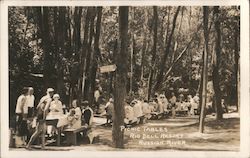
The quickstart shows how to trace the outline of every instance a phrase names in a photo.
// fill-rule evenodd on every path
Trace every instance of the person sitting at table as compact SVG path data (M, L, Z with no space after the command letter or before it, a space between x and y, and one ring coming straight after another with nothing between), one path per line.
M105 111L106 106L105 103L105 99L103 97L99 97L102 98L98 100L100 100L99 108L97 112L97 115L98 113L101 117L102 116L106 115L106 109Z
M176 109L176 101L177 99L174 92L171 93L171 98L169 100L172 114L172 118L176 118L175 117L176 111L175 113Z
M163 113L164 111L164 105L165 107L164 103L165 104L163 100L165 96L166 95L160 94L162 95L159 95L158 99L157 97L158 103L158 107L157 112L159 113Z
M46 123L46 118L48 109L52 100L52 97L54 93L54 89L52 88L48 88L45 96L41 98L39 104L38 103L37 108L36 119L35 117L37 123L35 132L34 132L29 141L26 147L26 149L30 149L34 141L41 135L42 135L42 148L43 150L45 145L45 141Z
M142 108L143 114L147 119L150 119L151 115L150 112L151 114L151 112L148 101L146 100L144 100L142 104Z
M50 111L48 115L59 116L57 115L62 115L63 113L63 109L62 102L59 100L60 98L59 94L54 94L53 97L53 101L52 101L50 106L49 109Z
M82 115L80 107L79 108L78 102L77 100L73 100L72 104L72 108L69 111L68 115L68 119L69 123L68 128L74 128L76 129L81 127L81 123L82 123L81 119L81 115Z
M143 117L142 106L142 105L140 101L139 100L135 100L131 102L133 103L132 104L134 113L134 117L136 117L138 121L141 119L139 119L142 115Z
M133 107L132 107L127 103L125 101L125 106L124 107L125 111L125 115L124 122L126 124L132 123L137 121L137 119L134 115L134 112Z
M150 99L149 106L149 110L150 108L151 113L155 113L156 112L158 107L158 103L157 99L152 99L151 101Z
M62 116L63 115L63 111L62 102L59 100L60 98L59 94L54 94L53 96L53 100L50 105L49 108L50 111L47 116L53 117L54 118L58 118ZM50 138L51 137L56 133L56 131L55 127L51 126L53 125L48 125L47 128L47 132Z
M190 115L194 115L194 108L193 110L194 101L192 97L192 95L188 95L187 98L187 100L188 112L189 110L188 114Z
M93 121L93 111L89 106L89 102L88 101L84 101L82 102L84 109L82 111L84 125L91 126Z
M163 104L161 105L163 109L163 113L164 112L168 111L168 105L169 103L165 95L163 94L162 93L159 97L158 102L159 100L159 104Z

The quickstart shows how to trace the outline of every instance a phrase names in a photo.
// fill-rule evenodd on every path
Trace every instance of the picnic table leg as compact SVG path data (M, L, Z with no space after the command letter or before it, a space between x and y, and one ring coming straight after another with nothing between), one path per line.
M42 137L41 135L42 139L41 137L42 141L42 149L46 148L45 147L45 141L46 127L46 123L43 123L42 128Z
M57 141L57 146L60 146L61 142L61 128L59 126L58 130Z

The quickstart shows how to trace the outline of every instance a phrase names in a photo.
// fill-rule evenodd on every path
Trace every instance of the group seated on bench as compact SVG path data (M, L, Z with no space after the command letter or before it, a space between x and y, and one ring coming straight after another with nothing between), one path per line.
M63 131L65 133L68 145L69 144L76 145L77 143L77 135L80 134L89 138L90 143L92 143L93 139L92 135L91 126L93 122L93 111L89 106L88 102L86 101L81 102L81 108L78 105L77 101L75 99L72 103L72 107L69 111L68 115L68 119L69 123Z

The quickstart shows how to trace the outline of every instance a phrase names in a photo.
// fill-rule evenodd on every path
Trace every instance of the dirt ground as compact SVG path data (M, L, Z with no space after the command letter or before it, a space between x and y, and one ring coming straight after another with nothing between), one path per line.
M208 115L205 120L205 124L204 133L199 133L198 130L199 125L198 122L198 116L188 117L178 117L174 119L148 120L147 123L128 128L125 131L125 150L133 151L154 150L185 150L208 151L210 150L215 151L238 151L240 147L240 119L238 113L230 113L228 114L224 114L224 119L221 121L216 121L214 116ZM111 127L100 126L96 126L93 130L96 135L98 135L98 139L95 140L94 144L87 144L86 142L82 142L77 146L66 146L58 147L53 144L48 146L46 146L45 150L59 151L78 150L83 150L90 151L96 150L103 151L118 150L112 147L112 131ZM23 148L13 148L10 150L26 150ZM40 146L35 146L34 150L40 150Z

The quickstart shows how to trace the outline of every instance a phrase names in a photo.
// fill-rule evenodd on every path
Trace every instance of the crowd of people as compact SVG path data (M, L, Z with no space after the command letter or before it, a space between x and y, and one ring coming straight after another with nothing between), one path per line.
M45 134L49 137L52 137L58 134L57 127L64 128L73 128L77 129L84 125L88 127L91 127L93 120L93 111L89 105L88 101L82 100L79 104L77 100L73 100L71 107L66 107L60 100L59 94L55 94L53 88L47 88L46 95L41 98L37 106L34 105L35 101L34 90L32 87L23 87L22 94L18 97L16 105L16 118L15 135L16 133L15 142L17 147L22 147L26 146L26 148L30 149L32 144L36 141L38 137L42 136L42 148L44 148ZM59 120L56 126L50 125L46 125L46 120L52 120ZM35 129L33 133L31 133L31 129Z
M181 94L177 97L176 97L174 92L172 92L170 98L166 99L168 98L163 94L155 94L155 96L151 99L149 101L141 98L137 99L133 99L132 101L127 100L124 104L125 110L125 116L124 123L127 124L133 123L135 122L139 122L142 116L148 119L149 119L155 115L164 114L170 113L174 119L177 111L186 111L188 115L193 115L197 114L198 107L199 103L199 98L196 94L193 98L192 95L189 95L185 98L183 94ZM98 106L98 108L97 113L102 116L106 116L107 120L107 123L112 123L112 119L114 114L114 99L110 98L108 102L104 104L106 102L101 102Z
M84 125L91 126L93 121L94 115L97 115L106 117L106 124L112 124L114 116L114 100L112 96L107 103L101 93L101 89L98 87L94 93L94 105L90 106L88 100L83 100L79 102L79 100L73 100L71 106L67 106L60 101L60 95L55 93L53 88L47 88L46 95L41 98L37 106L34 105L35 101L34 90L32 87L24 87L21 95L18 97L16 105L16 126L15 130L16 136L16 146L25 146L29 148L39 136L43 136L42 142L45 141L44 135L51 137L58 135L57 127L64 128L79 128ZM155 117L153 116L166 115L175 118L177 112L184 112L189 116L198 114L199 100L199 96L197 93L195 96L179 93L177 97L173 91L167 98L164 93L160 94L155 94L149 101L141 97L131 99L127 99L124 103L124 109L125 113L124 122L126 124L140 123L141 118L150 119ZM58 119L60 125L55 126L46 124L46 120L51 120ZM29 128L34 128L34 133L30 132Z

